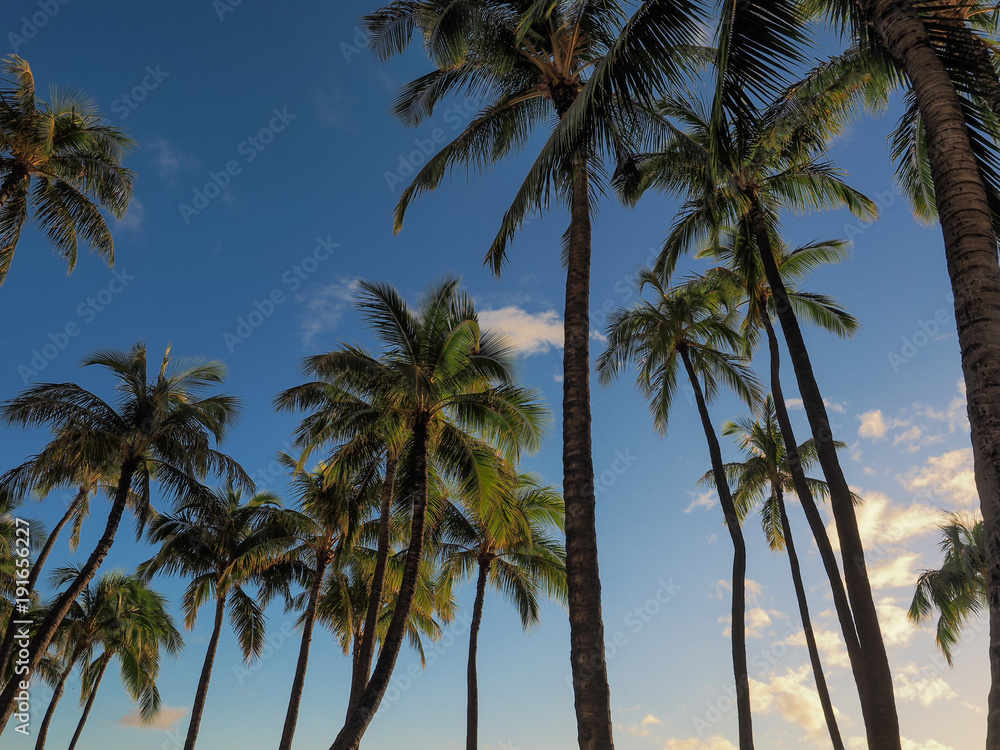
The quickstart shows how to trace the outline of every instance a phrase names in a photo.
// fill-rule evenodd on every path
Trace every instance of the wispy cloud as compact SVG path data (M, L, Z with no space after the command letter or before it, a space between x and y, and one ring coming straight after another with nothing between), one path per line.
M143 226L146 212L144 204L138 199L133 197L129 204L128 209L124 217L115 220L116 225L123 229L135 232L140 232Z
M201 164L197 158L181 150L165 138L158 138L149 142L145 148L153 153L153 160L158 170L158 175L161 181L168 186L176 185L175 178L181 174L196 174L200 172Z
M553 347L562 349L564 341L563 325L559 315L554 309L537 313L530 313L518 306L507 306L496 310L486 310L478 312L481 327L494 329L504 332L510 337L514 346L526 355L548 353Z
M307 312L302 322L301 333L305 346L312 346L320 335L336 329L343 317L344 310L354 302L354 294L359 280L340 277L325 285L313 286L297 296L297 300L304 303Z

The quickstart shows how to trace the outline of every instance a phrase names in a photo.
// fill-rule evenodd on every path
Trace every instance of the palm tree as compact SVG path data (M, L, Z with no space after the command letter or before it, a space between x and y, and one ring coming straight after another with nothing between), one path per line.
M985 114L987 138L974 126L984 115L976 112L977 99L995 105L996 77L993 58L981 53L991 42L968 22L992 9L979 2L913 4L876 0L847 3L843 0L818 0L810 5L822 8L840 29L848 30L861 47L897 62L912 90L912 100L924 138L922 153L933 189L932 208L942 227L946 260L952 288L963 371L966 384L976 475L988 550L1000 549L1000 388L1000 262L997 255L997 177L994 141L997 133L991 121L996 109ZM994 593L990 601L990 643L991 685L988 703L987 747L1000 748L1000 595L1000 554L990 554L987 570L988 589Z
M740 750L751 750L753 746L745 626L746 549L739 518L725 473L719 442L706 403L717 395L720 385L726 385L751 405L759 399L760 389L753 374L733 352L741 349L742 339L734 326L736 314L721 285L710 279L696 279L677 289L667 289L653 271L644 269L639 272L640 293L648 285L655 294L654 300L641 302L631 309L615 311L609 319L607 349L598 360L598 371L602 384L608 384L631 362L637 366L637 387L648 400L655 427L660 434L665 433L671 406L678 387L678 375L682 370L691 385L707 440L718 493L734 548L732 614L732 654L737 692Z
M784 501L785 491L794 491L791 470L777 421L774 401L769 394L761 406L756 419L746 418L726 423L721 431L724 436L735 437L747 460L725 465L727 480L737 485L733 497L737 512L742 522L754 506L759 509L765 536L772 551L787 551L805 638L820 701L833 746L837 750L845 749L836 719L813 630L800 568ZM798 447L799 466L803 470L816 462L815 442L810 440ZM826 497L827 487L821 480L807 479L812 494ZM704 482L715 485L715 473L710 471L703 478Z
M443 542L438 552L444 556L443 573L458 580L476 578L476 594L471 621L468 672L467 735L466 750L478 750L478 693L477 648L487 586L514 602L525 630L538 623L540 612L540 595L545 594L565 603L565 549L551 533L564 527L565 507L560 493L553 488L542 485L536 477L521 474L517 477L516 508L500 513L489 504L460 507L450 503L443 525Z
M845 183L844 173L822 158L829 137L837 132L872 79L837 62L820 66L760 111L745 107L737 119L718 104L719 90L712 111L697 102L677 98L662 104L663 113L685 123L687 130L675 129L663 148L654 154L638 156L622 167L619 184L626 198L635 201L649 186L684 195L687 199L674 222L656 270L669 275L679 256L704 236L716 237L730 227L738 227L753 239L789 352L823 473L830 488L832 509L841 542L846 588L862 654L860 687L869 743L875 750L899 750L900 740L891 675L876 611L851 492L836 453L828 415L795 312L777 264L780 209L788 208L803 212L822 207L848 207L856 216L871 217L877 213L874 203ZM782 431L790 456L794 449L794 434Z
M37 735L36 750L42 750L46 742L49 725L70 673L79 664L84 664L84 690L80 698L87 701L85 710L70 747L74 747L91 708L101 679L112 658L117 657L120 663L122 679L130 696L140 703L143 718L150 721L159 710L160 699L155 682L158 675L160 647L172 654L178 654L183 642L167 611L165 599L134 576L116 571L104 574L83 592L61 625L57 640L61 668L55 683L55 689ZM66 585L77 577L78 569L64 568L55 572L54 585ZM91 661L90 657L99 645L104 651Z
M139 566L139 574L147 580L157 573L191 577L182 599L186 629L193 630L200 607L211 599L215 604L214 623L198 684L183 750L194 750L202 718L216 653L227 609L245 659L249 661L259 656L264 645L267 596L253 597L244 588L259 581L270 565L281 559L293 541L287 529L295 523L281 507L279 499L271 493L258 493L244 503L241 491L229 486L215 491L204 490L193 495L173 513L159 516L150 525L149 540L161 546L156 555Z
M471 493L490 493L497 480L496 449L513 461L525 450L537 449L546 410L535 401L535 394L514 384L511 349L504 336L480 329L472 299L458 290L455 278L434 285L417 310L412 310L393 287L362 281L360 307L386 348L378 358L355 346L306 359L305 369L325 383L328 401L340 393L346 409L353 410L358 402L388 404L404 428L410 460L408 486L412 505L409 543L396 606L373 672L333 746L337 750L356 749L386 690L405 634L424 548L430 456L444 475L465 483ZM294 392L286 400L291 407L297 404Z
M7 88L0 90L0 285L5 280L22 230L29 220L29 209L49 240L67 260L70 272L75 267L81 235L110 265L114 264L114 241L100 209L104 208L120 219L125 213L133 193L133 173L122 165L122 159L133 144L121 130L107 124L94 102L76 95L54 91L51 103L36 101L34 78L28 63L16 55L9 55L0 66L9 79Z
M479 172L522 150L537 131L557 123L510 205L485 260L498 276L507 261L507 246L530 213L548 210L554 197L569 207L570 221L566 237L566 289L564 323L563 488L567 511L566 535L572 668L579 741L584 750L607 750L613 746L597 548L591 429L589 323L592 189L600 189L603 160L637 148L656 127L642 104L667 85L685 77L702 34L701 5L687 0L646 0L628 17L625 3L614 0L477 0L456 4L440 0L395 0L367 18L372 47L382 59L403 51L418 28L436 69L403 87L393 109L407 124L418 125L446 98L463 92L486 96L484 107L459 136L428 161L401 196L396 212L396 230L400 230L408 204L420 193L437 188L453 169Z
M110 403L73 383L39 384L0 406L0 412L8 424L24 426L52 426L57 435L35 458L39 467L53 464L57 457L78 456L81 464L116 467L115 489L104 532L74 581L62 592L37 627L28 648L28 672L37 668L60 623L95 574L111 548L127 504L133 503L140 535L151 515L150 490L154 479L168 495L183 495L199 485L197 480L212 472L244 487L252 484L239 464L215 448L239 413L238 401L227 394L205 394L205 390L224 381L225 368L217 362L173 362L169 347L154 379L149 380L145 345L139 342L126 351L104 350L85 358L83 365L106 368L117 379L116 396ZM9 683L0 695L0 732L13 711L16 683ZM25 488L15 483L11 490L18 494Z
M957 513L948 514L940 527L942 533L939 546L944 556L940 569L923 571L918 579L908 615L911 621L919 623L929 620L936 610L939 614L936 629L936 642L950 665L952 664L953 650L968 619L987 611L987 570L983 520Z

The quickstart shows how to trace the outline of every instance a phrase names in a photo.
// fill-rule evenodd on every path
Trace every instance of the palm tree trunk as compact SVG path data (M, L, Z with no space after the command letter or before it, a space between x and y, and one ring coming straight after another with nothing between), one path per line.
M784 399L780 375L780 354L778 340L769 317L765 314L761 319L767 335L770 355L770 384L778 423L786 450L786 459L793 481L793 486L805 513L830 583L836 612L845 642L866 724L875 720L869 701L863 655L854 620L838 564L823 520L805 476L799 455L795 436Z
M468 693L467 712L467 731L466 750L478 750L478 693L477 660L478 636L482 619L487 579L490 563L487 559L481 556L479 562L478 580L472 620L470 627L470 637L469 656L467 674Z
M588 159L579 151L574 158L574 170L564 318L563 483L566 512L565 534L572 673L580 750L611 750L614 746L605 650L597 544L595 491L591 432L589 314L591 260L591 228Z
M864 682L867 686L872 719L865 724L870 750L900 750L900 736L891 675L866 566L864 552L851 492L839 462L826 408L812 369L810 358L795 314L789 303L786 291L774 256L767 224L762 213L755 209L752 218L762 264L772 293L806 413L816 445L818 458L830 490L831 505L840 541L846 587L863 656Z
M52 530L37 557L30 571L26 586L29 592L33 591L47 558L50 554L61 531L76 512L85 499L87 494L82 487L64 515ZM12 611L8 624L6 632L0 645L0 675L6 674L10 658L13 653L15 630L12 624L14 619L17 619L17 613Z
M818 694L834 750L846 750L839 730L824 673L813 629L799 563L795 549L781 486L775 486L780 512L783 536L790 565L793 582L807 647L814 674Z
M64 692L65 685L74 667L82 654L82 649L77 649L74 653L69 663L61 674L48 706L38 730L36 739L35 750L43 750L47 739L48 730L56 708Z
M740 750L753 750L752 722L746 649L745 609L746 603L746 548L739 520L726 477L720 447L707 407L701 387L686 348L680 348L680 354L695 395L696 402L708 443L713 473L728 529L734 546L733 580L732 585L731 632L732 656L736 683Z
M891 54L900 61L912 85L927 135L929 158L953 295L966 389L976 477L984 523L990 627L991 686L988 700L987 749L1000 749L1000 264L988 201L966 127L959 96L947 72L929 42L926 30L912 5L886 0L861 0L860 5L865 18Z
M83 567L70 586L61 594L39 626L28 647L28 675L32 674L37 667L63 619L75 601L94 576L110 550L127 503L133 475L139 462L131 459L123 464L118 484L104 533ZM14 710L17 681L11 680L0 695L0 732L2 732Z
M11 171L0 186L0 209L4 206L7 201L13 194L21 182L28 178L28 172L18 164L15 164Z
M353 663L352 687L348 712L355 706L361 691L367 684L373 661L378 616L382 605L386 572L390 551L391 514L394 495L397 459L391 452L387 454L385 479L382 485L378 545L363 633L357 657Z
M319 603L320 595L328 563L328 550L321 550L317 557L317 563L305 617L297 664L281 739L278 750L291 750L299 710L304 690L304 681L308 665L309 655L315 619Z
M103 662L98 675L92 688L81 717L70 744L67 750L74 750L94 704L99 686L110 663L111 658L110 654L106 654L102 657Z
M372 676L333 744L330 750L357 750L363 735L374 716L388 687L405 634L415 593L423 550L428 486L428 471L427 462L429 427L428 416L420 415L415 418L413 426L413 457L414 463L413 504L410 539L398 596L389 626Z
M200 676L183 750L194 750L195 745L205 705L215 658L224 620L226 596L216 598L216 608L214 624L202 670Z

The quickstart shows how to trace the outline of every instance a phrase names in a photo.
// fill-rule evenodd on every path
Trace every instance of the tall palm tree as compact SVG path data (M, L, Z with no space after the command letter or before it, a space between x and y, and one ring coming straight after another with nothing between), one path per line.
M655 427L660 434L665 433L672 403L678 387L678 375L687 377L693 392L708 444L718 494L734 549L732 592L732 654L737 693L740 750L751 750L753 746L752 723L746 650L745 608L746 604L746 549L738 514L726 476L718 439L706 403L717 395L720 385L727 386L751 405L760 398L760 388L753 374L735 352L742 348L742 340L735 326L737 314L722 285L711 279L695 279L676 289L665 288L657 274L647 268L639 272L640 293L647 286L653 290L654 299L642 301L632 308L614 312L609 319L607 349L598 360L598 372L602 383L608 384L632 362L637 367L637 387L648 400Z
M795 548L784 498L786 492L794 491L791 469L787 459L784 442L777 423L774 400L768 394L755 418L744 418L726 423L721 431L723 435L735 438L745 457L743 462L727 464L725 468L727 479L737 485L733 497L737 512L742 522L754 507L758 507L765 536L772 551L787 550L793 583L818 694L833 746L837 750L844 750L844 744L836 719L814 634L799 562ZM816 462L815 442L810 440L798 447L799 465L803 470ZM807 478L812 494L823 497L828 494L825 482ZM715 485L714 472L710 471L702 478L706 483Z
M941 568L923 571L918 579L908 615L911 622L920 623L929 620L937 611L936 642L950 665L952 664L953 650L966 623L971 618L987 611L987 568L983 520L958 513L951 513L940 526L941 532L939 547L944 556Z
M404 637L424 549L430 456L444 475L465 483L471 493L491 493L499 471L495 457L497 448L512 462L524 451L538 448L545 412L533 393L515 384L512 368L512 351L505 336L479 328L472 298L458 290L455 278L435 284L415 311L390 286L361 282L361 310L385 347L379 358L356 346L307 359L305 369L325 382L327 394L341 392L348 409L353 409L357 400L388 404L404 426L411 463L408 483L412 505L409 543L396 606L373 672L333 746L336 750L355 749L385 694ZM290 394L288 405L296 404L294 393Z
M167 611L165 599L134 576L118 571L112 571L104 574L84 591L61 625L58 638L61 668L54 685L55 689L37 735L35 750L41 750L45 745L50 722L64 690L67 679L78 664L83 664L84 688L81 699L86 701L86 709L70 746L75 745L93 703L99 683L112 658L119 658L122 679L130 696L140 703L142 717L150 721L159 710L160 698L156 685L161 647L171 654L180 653L182 639ZM79 570L63 567L53 575L54 585L66 585L76 578ZM102 647L102 653L92 660L93 651Z
M78 456L82 464L116 467L115 489L104 531L76 578L58 597L37 627L28 648L28 672L37 668L59 624L96 573L111 548L126 507L133 502L140 535L151 515L150 490L154 479L168 495L181 496L199 486L198 480L212 472L244 487L253 484L236 462L215 448L239 413L238 401L230 395L204 392L224 381L225 369L219 362L173 362L169 347L153 380L148 376L145 344L139 342L126 351L104 350L85 358L83 365L104 367L117 379L115 398L109 402L73 383L35 385L19 396L0 405L0 414L7 423L24 427L47 426L55 428L56 436L36 457L38 466L50 465L60 456ZM13 712L16 684L10 683L0 694L0 732ZM20 492L25 488L14 483L13 491Z
M53 101L46 103L37 100L33 75L27 62L16 55L9 55L0 66L7 76L6 87L0 90L0 285L5 280L22 230L29 220L29 210L50 241L68 262L70 272L75 267L80 236L110 264L114 264L114 241L100 209L105 208L118 219L125 214L133 193L133 173L122 165L123 157L134 144L121 130L106 123L95 103L76 94L53 91Z
M992 143L969 126L975 97L983 97L982 73L995 80L994 62L969 48L979 48L980 31L968 24L968 14L982 10L984 3L900 3L889 0L826 0L811 4L823 8L839 28L849 31L857 43L897 61L909 84L926 140L925 152L936 212L942 227L946 260L952 287L969 411L972 443L988 553L987 581L990 591L990 644L991 684L988 706L987 748L1000 748L1000 595L1000 555L991 551L1000 549L1000 287L1000 261L997 254L996 158ZM973 42L949 49L940 40L956 33Z
M443 573L458 580L476 578L476 593L472 615L467 676L468 688L466 749L478 750L478 719L479 715L477 649L487 587L511 600L516 606L523 628L527 630L539 621L542 594L566 602L565 550L553 533L565 525L565 508L561 494L553 488L542 485L536 477L522 474L517 477L516 506L501 513L488 504L462 507L451 504L443 523L443 542L438 552L444 556Z
M754 242L790 356L824 476L830 487L832 509L841 544L845 582L862 656L860 688L869 744L876 750L899 750L900 742L892 680L867 571L863 547L850 489L838 458L825 405L794 309L777 264L780 211L846 207L863 218L877 215L875 203L846 184L844 173L823 158L829 138L840 131L862 94L873 91L872 78L838 62L822 65L765 107L740 109L738 119L717 103L726 88L717 89L712 110L696 101L675 99L662 103L663 113L683 123L687 130L675 129L663 148L653 154L637 156L622 168L619 184L625 197L633 201L652 186L687 198L672 227L657 269L668 274L680 255L705 236L714 237L732 227L740 227ZM790 456L794 448L794 434L786 430L783 434Z
M270 565L280 560L293 541L288 532L293 522L285 517L278 498L270 493L258 493L243 503L241 491L228 487L213 491L204 490L193 495L173 513L159 516L150 525L149 540L161 546L156 555L139 566L139 574L147 580L159 572L169 575L183 575L191 578L182 599L186 629L193 629L201 606L212 599L215 605L214 623L196 692L183 750L194 749L203 715L216 653L227 609L245 659L249 661L259 656L264 645L267 596L254 597L245 588L259 582Z
M436 69L404 86L393 108L406 124L417 125L431 115L440 101L463 92L486 96L481 111L457 138L430 159L402 195L396 211L396 230L400 230L408 204L420 193L437 188L455 168L478 173L522 150L539 130L556 124L505 214L485 260L498 275L507 261L507 246L531 212L547 210L554 198L568 207L570 218L565 244L566 272L563 403L563 487L567 511L566 535L572 670L580 749L610 750L613 742L597 548L590 395L589 305L592 241L592 191L600 188L605 159L637 148L655 127L642 104L666 86L680 81L696 58L703 22L700 3L683 0L646 0L628 17L629 4L615 0L479 0L457 4L439 0L395 0L367 18L373 48L382 59L403 51L417 29Z

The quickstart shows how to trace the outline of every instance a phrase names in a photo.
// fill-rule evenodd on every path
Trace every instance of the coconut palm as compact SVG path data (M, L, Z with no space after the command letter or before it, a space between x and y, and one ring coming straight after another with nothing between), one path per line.
M382 59L403 51L417 29L436 69L404 86L393 108L406 124L417 125L431 115L440 101L462 93L486 97L480 112L456 139L429 160L402 195L396 210L396 230L400 229L408 206L418 194L437 188L454 169L480 173L523 149L534 134L555 125L503 219L485 260L498 275L507 261L507 247L530 213L546 211L554 199L567 205L570 216L565 245L566 273L563 403L563 488L568 511L566 533L572 670L580 747L609 749L613 744L610 702L605 656L596 532L590 396L589 309L593 191L601 191L605 159L637 148L656 126L642 104L668 83L678 84L696 58L703 22L701 4L684 0L647 0L628 17L629 5L618 0L477 0L456 5L442 0L395 0L367 18L373 48Z
M553 533L564 527L565 507L560 493L553 488L542 485L536 477L521 474L517 478L516 505L512 512L495 513L496 509L488 504L470 507L450 504L443 522L443 540L438 553L444 556L443 573L457 580L476 579L476 593L472 615L467 676L468 688L466 749L477 750L479 705L478 692L477 649L487 587L512 601L517 609L523 628L527 630L539 621L542 594L566 602L565 551Z
M726 479L737 486L732 498L742 522L755 506L759 511L765 536L772 551L787 550L793 583L818 694L833 746L837 750L844 750L844 745L836 719L813 630L801 570L792 535L784 498L786 492L794 492L794 484L782 437L778 427L774 400L768 394L754 418L744 418L726 423L721 431L724 436L735 438L745 457L744 462L725 464ZM815 441L810 440L798 447L799 468L806 469L816 461ZM806 478L812 495L824 497L828 494L825 482ZM711 470L701 480L714 486L715 474Z
M953 651L966 623L973 617L987 611L986 554L984 544L984 521L964 514L951 513L940 526L941 532L939 547L944 556L941 568L923 571L918 579L908 614L911 621L918 623L930 620L937 611L936 642L951 666Z
M123 682L130 697L140 703L141 715L146 721L152 719L160 709L160 698L156 685L161 647L171 654L178 654L183 642L167 611L165 599L134 576L118 571L112 571L104 574L84 590L61 625L56 644L60 668L54 684L54 692L38 732L35 747L40 750L45 746L49 726L70 674L76 666L83 665L83 692L80 699L86 701L86 708L70 747L74 747L91 708L101 679L112 658L118 658ZM53 575L53 582L56 586L70 584L80 572L74 568L62 568ZM92 660L93 653L99 646L103 652Z
M32 214L39 227L68 263L70 272L75 266L81 237L110 264L114 264L114 241L100 209L105 208L118 219L125 214L133 193L133 174L121 164L133 143L121 130L107 124L95 103L76 94L53 91L52 101L47 104L36 99L34 78L27 62L16 55L9 55L0 66L8 78L0 92L0 285L5 280L22 230Z
M115 398L109 402L75 384L38 384L0 406L0 413L8 424L26 427L51 426L57 435L34 459L38 467L51 466L59 457L77 456L81 464L116 467L115 489L104 530L76 578L59 596L40 623L29 645L28 668L32 672L38 665L64 616L95 574L111 548L126 507L133 504L139 534L151 516L150 490L154 480L167 495L181 496L199 486L198 480L212 472L244 487L252 484L238 464L215 448L239 413L238 401L230 395L204 392L224 381L225 369L219 362L173 362L169 347L154 378L150 379L147 369L146 348L140 341L127 351L103 350L84 359L84 366L101 366L117 379ZM15 684L11 683L0 694L0 731L14 710ZM17 495L34 482L30 472L18 474L19 480L10 487Z
M722 285L711 279L695 279L678 288L670 289L663 285L660 276L649 269L639 271L640 293L648 286L653 292L653 299L642 301L631 309L614 311L609 320L607 349L598 360L598 371L602 384L608 384L631 363L637 366L637 387L648 400L655 427L660 434L665 433L679 378L686 376L693 392L707 441L717 488L726 523L734 548L732 613L732 654L737 693L740 750L750 750L753 746L745 625L746 549L739 518L725 473L717 434L712 424L706 403L718 394L720 386L727 386L751 405L759 399L760 388L753 374L735 352L742 348L742 340L736 328L737 314Z
M803 212L819 208L845 207L861 217L872 218L876 213L875 203L846 184L844 173L823 158L827 141L840 130L862 95L878 89L869 77L837 62L820 66L763 109L741 109L738 120L716 104L712 110L697 101L678 98L662 103L662 112L687 126L675 130L662 149L650 155L640 155L623 165L618 186L629 200L636 200L650 186L682 195L687 199L672 225L657 271L669 274L680 255L705 237L715 237L734 226L753 239L789 352L824 476L830 487L831 505L841 544L846 588L862 654L862 701L869 744L878 750L898 750L900 742L892 681L871 588L851 492L837 455L827 412L797 317L777 264L780 210L790 209ZM784 432L790 454L794 449L793 434Z
M288 533L296 520L288 518L276 495L262 491L243 503L242 492L229 486L214 491L203 490L192 495L173 513L159 516L150 524L149 541L161 546L156 555L140 565L139 574L147 580L157 573L191 577L182 599L186 629L193 630L200 607L210 600L215 604L214 623L196 692L183 750L193 750L203 716L214 661L227 610L245 659L258 658L264 645L266 618L263 611L272 588L265 588L262 596L252 596L245 588L259 582L270 566L283 560L284 554L294 541Z
M407 482L411 507L410 537L397 602L373 673L333 746L339 750L356 748L386 690L405 634L424 548L430 456L444 476L465 483L471 493L491 493L499 472L495 457L497 448L512 462L524 451L538 448L546 410L535 401L535 394L514 384L511 347L505 337L479 328L472 298L458 291L456 279L449 279L434 286L415 311L390 286L360 282L361 308L385 348L379 358L356 346L306 359L305 369L323 381L328 394L341 392L347 409L354 410L357 401L388 404L404 427L411 462ZM296 405L295 396L290 394L288 405Z

